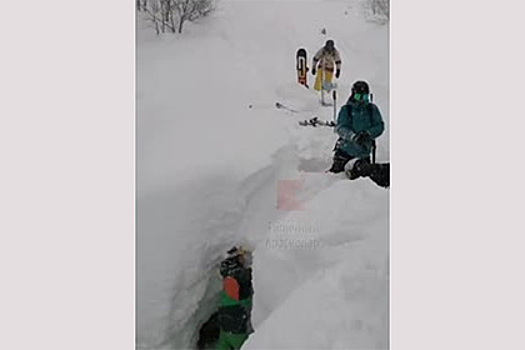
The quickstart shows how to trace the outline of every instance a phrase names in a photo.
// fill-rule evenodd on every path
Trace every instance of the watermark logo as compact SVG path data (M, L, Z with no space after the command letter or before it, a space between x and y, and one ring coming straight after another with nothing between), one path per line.
M318 249L321 245L320 241L316 239L306 238L293 238L295 239L287 238L267 238L265 244L267 249L278 249L282 250L301 249L307 249L309 250Z
M267 249L279 249L283 250L302 249L317 249L321 247L321 241L317 238L321 228L320 222L307 222L285 221L281 221L276 223L270 222L268 224L268 235L266 239L265 245Z
M289 221L280 221L276 223L272 222L268 222L268 231L269 235L282 235L313 234L320 233L321 229L321 224L318 222L302 222L287 220Z
M277 187L277 209L285 211L295 211L304 210L303 203L298 199L297 193L304 188L304 180L278 180Z

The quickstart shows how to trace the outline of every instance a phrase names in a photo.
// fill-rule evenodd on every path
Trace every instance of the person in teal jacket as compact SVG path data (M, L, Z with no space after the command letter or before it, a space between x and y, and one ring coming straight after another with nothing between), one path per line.
M241 247L233 247L228 253L229 257L221 263L220 273L223 279L223 290L221 291L218 314L220 333L216 348L218 350L238 350L253 331L251 323L251 316L253 292L252 280L251 257L251 252Z
M384 131L384 122L377 106L370 101L370 89L368 84L364 81L357 81L352 85L351 95L345 105L340 109L336 123L335 130L339 137L334 149L333 163L328 172L339 173L345 171L345 165L351 160L356 159L354 166L357 169L361 163L370 163L370 155L376 138L380 136Z

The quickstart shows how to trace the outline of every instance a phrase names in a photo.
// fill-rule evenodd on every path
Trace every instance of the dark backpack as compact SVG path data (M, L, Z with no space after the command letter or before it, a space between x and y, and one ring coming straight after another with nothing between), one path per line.
M239 285L240 289L239 292L239 296L241 300L251 297L253 295L252 276L252 269L243 267L239 261L239 257L235 256L224 260L221 264L220 269L220 273L223 278L227 277L231 277L235 279Z

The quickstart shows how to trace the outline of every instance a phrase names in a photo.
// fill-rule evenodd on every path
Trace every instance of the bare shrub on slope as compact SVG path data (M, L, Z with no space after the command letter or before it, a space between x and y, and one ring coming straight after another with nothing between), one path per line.
M190 22L208 15L214 10L214 0L150 0L149 2L143 1L140 7L140 0L137 0L137 9L144 11L146 20L152 23L157 35L167 32L176 33L182 33L183 27L186 22Z

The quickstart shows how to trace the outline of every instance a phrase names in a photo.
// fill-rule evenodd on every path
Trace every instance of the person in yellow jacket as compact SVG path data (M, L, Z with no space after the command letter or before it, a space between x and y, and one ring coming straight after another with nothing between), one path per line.
M320 92L324 84L331 85L334 71L335 69L335 77L339 79L341 68L341 63L342 63L339 52L335 47L335 44L333 40L327 40L324 47L323 47L317 52L313 58L312 67L312 73L316 78L314 89Z

